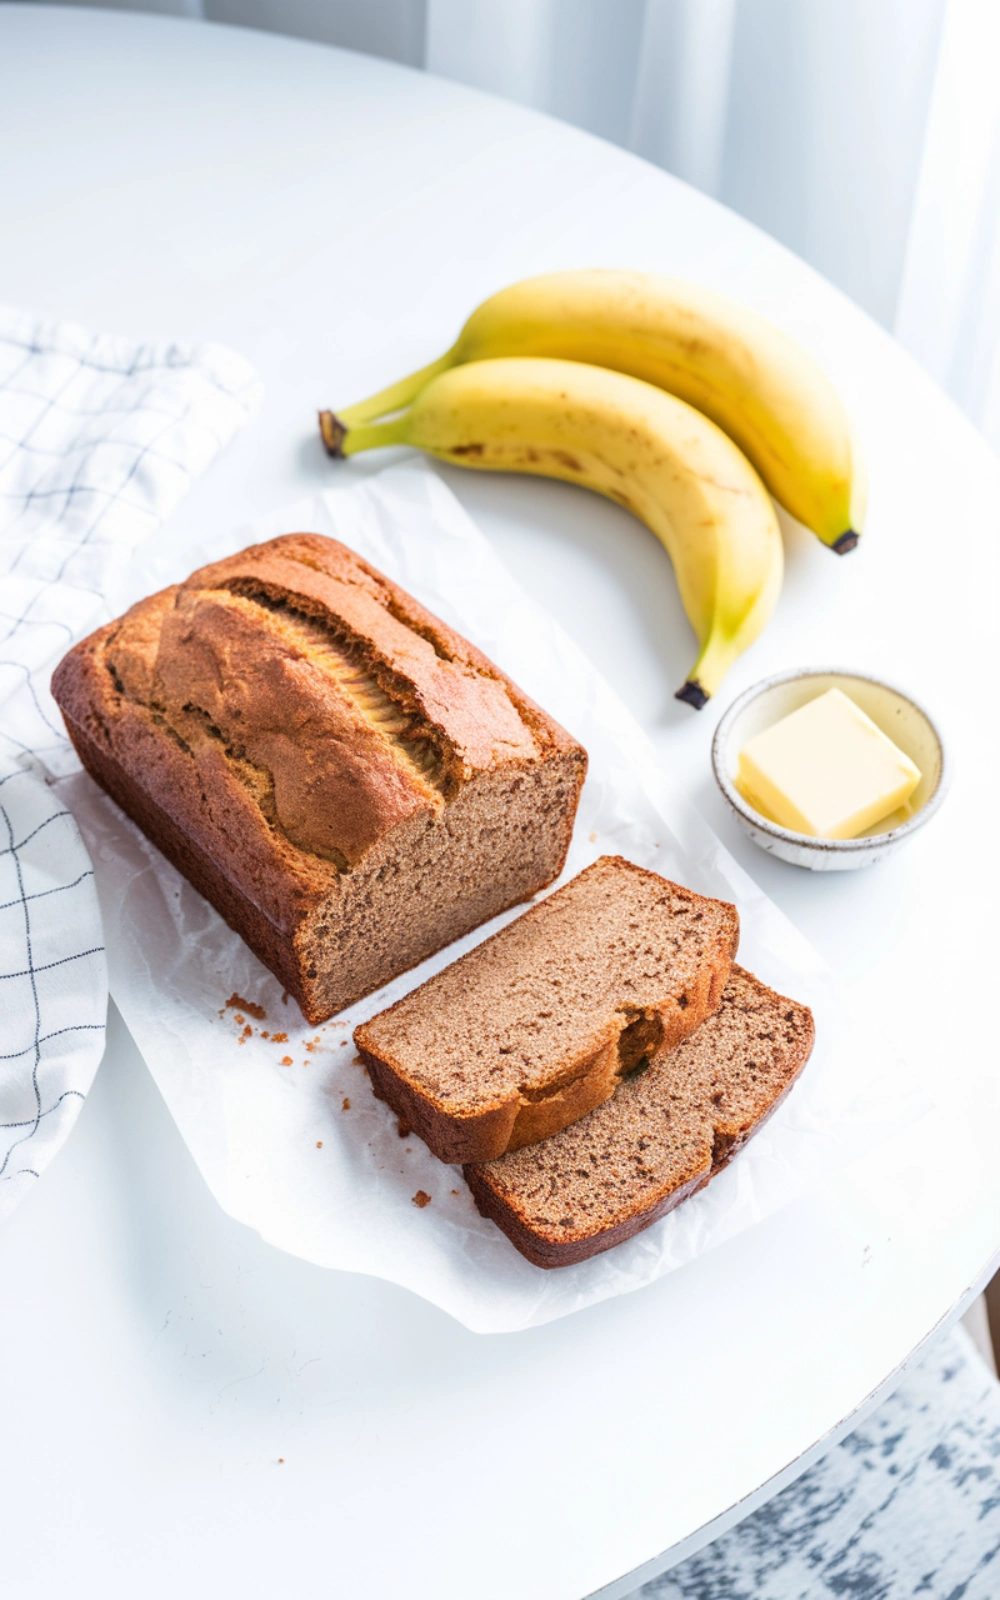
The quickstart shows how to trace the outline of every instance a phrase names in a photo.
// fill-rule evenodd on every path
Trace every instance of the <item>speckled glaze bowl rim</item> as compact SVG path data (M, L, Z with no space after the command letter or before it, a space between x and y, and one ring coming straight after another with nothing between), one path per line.
M945 740L936 721L910 693L890 681L856 669L838 666L820 666L794 669L772 675L744 691L721 717L713 738L711 757L716 782L732 809L750 825L777 840L816 851L852 854L887 848L909 837L928 822L940 807L951 781L951 759ZM787 829L763 816L745 801L729 777L725 758L732 729L741 712L752 702L781 684L821 677L852 679L886 689L908 703L927 725L939 750L940 768L937 784L918 812L904 823L884 833L847 840L824 839Z

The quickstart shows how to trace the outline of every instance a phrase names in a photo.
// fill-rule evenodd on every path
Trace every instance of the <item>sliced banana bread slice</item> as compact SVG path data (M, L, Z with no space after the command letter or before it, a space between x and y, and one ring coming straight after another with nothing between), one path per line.
M698 895L618 857L603 857L558 891L383 1012L358 1027L353 1035L376 1091L443 1161L484 1161L551 1135L610 1098L621 1076L652 1052L672 1049L712 1014L721 999L738 943L738 914L732 905Z
M744 970L734 965L719 1010L673 1052L661 1050L648 1065L621 1080L612 1098L550 1139L486 1164L466 1164L465 1175L481 1213L493 1220L532 1263L547 1268L570 1264L597 1254L645 1229L705 1184L727 1164L783 1100L810 1055L815 1035L811 1011L773 992Z

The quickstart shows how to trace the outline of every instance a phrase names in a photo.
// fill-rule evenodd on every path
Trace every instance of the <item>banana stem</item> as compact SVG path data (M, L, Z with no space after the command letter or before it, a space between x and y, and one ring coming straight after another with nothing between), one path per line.
M702 710L719 685L735 659L741 652L741 647L735 639L712 632L705 641L694 664L684 684L675 694L675 698L690 705L696 710Z
M675 699L688 704L696 710L702 710L709 698L708 694L696 679L692 678L686 681L682 687L675 694Z
M376 394L340 411L337 415L341 422L351 427L397 411L411 403L423 387L435 377L451 368L456 362L456 348L454 347L439 359L405 377Z
M856 547L859 541L859 534L850 528L838 537L830 542L830 548L839 555L847 554Z
M328 453L335 458L343 458L369 449L407 443L408 417L405 413L386 422L379 422L346 427L343 414L338 416L329 411L321 411L319 415L320 432Z

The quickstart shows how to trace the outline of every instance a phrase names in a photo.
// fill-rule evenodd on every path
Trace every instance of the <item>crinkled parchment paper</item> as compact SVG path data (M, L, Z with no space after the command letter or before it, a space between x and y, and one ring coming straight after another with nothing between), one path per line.
M392 468L361 483L324 494L188 554L204 562L281 532L305 529L336 535L480 646L585 744L591 760L565 876L572 876L602 853L618 853L707 894L735 901L742 919L740 961L767 983L814 1008L817 1048L797 1087L744 1153L703 1192L638 1237L586 1263L548 1272L531 1266L475 1208L458 1169L439 1163L417 1137L399 1138L395 1116L374 1098L351 1044L352 1028L515 916L509 912L321 1028L309 1028L274 978L207 904L82 773L62 785L90 848L104 916L112 993L207 1183L223 1209L284 1250L324 1266L372 1274L408 1287L478 1332L498 1332L540 1324L648 1283L760 1221L804 1188L911 1121L924 1106L890 1051L851 1022L820 959L672 789L644 734L574 643L516 584L434 470L420 465ZM132 571L133 598L162 584L162 553L153 552ZM423 1208L412 1203L420 1189L432 1198Z

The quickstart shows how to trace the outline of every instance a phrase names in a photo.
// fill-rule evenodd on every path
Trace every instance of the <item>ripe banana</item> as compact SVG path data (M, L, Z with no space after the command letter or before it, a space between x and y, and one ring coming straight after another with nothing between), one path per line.
M703 411L741 447L778 503L840 554L854 548L863 526L866 497L865 467L846 408L824 373L799 345L759 315L708 289L668 277L615 270L580 270L527 279L493 295L471 314L453 347L436 362L374 396L337 414L350 427L407 406L433 376L470 361L509 356L541 356L572 360L612 369L652 383Z
M671 554L683 604L701 646L697 659L678 696L699 709L716 689L730 665L760 633L774 610L781 584L784 551L773 505L753 468L728 437L700 412L648 383L595 366L553 359L513 358L466 363L432 379L405 412L389 421L346 426L329 411L320 415L323 438L332 455L347 455L383 445L410 444L461 466L538 474L580 484L623 504L648 525Z

